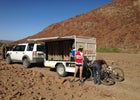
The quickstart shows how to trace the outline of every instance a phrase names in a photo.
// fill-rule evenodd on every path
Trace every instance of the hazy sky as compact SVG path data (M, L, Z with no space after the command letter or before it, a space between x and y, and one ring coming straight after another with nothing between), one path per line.
M55 23L60 22L67 19L71 18L77 15L85 13L109 3L113 1L111 0L0 0L0 40L18 40L35 34L41 31L48 26Z

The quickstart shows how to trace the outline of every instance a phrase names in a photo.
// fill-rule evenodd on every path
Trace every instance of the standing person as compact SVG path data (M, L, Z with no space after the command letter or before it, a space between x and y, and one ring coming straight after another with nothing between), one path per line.
M2 59L6 59L6 45L4 43L2 46Z
M73 80L74 82L78 71L79 68L80 70L80 75L79 73L80 77L80 83L83 83L82 72L83 74L83 63L84 57L83 50L83 46L80 46L78 50L75 55L75 59L76 65L75 69L74 78Z
M106 61L102 60L95 60L93 63L93 70L94 76L93 74L94 78L94 84L96 84L100 85L101 83L101 68L103 67L107 67L107 65Z
M71 54L71 61L75 61L75 58L74 60L76 52L76 51L75 47L72 47Z

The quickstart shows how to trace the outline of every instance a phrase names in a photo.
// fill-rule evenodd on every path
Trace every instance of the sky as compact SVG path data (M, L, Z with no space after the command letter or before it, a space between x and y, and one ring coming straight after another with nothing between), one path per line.
M90 11L112 2L112 0L0 0L0 40L14 40L14 41L22 39L35 34L41 31L50 25L53 24L60 22L78 15L83 14Z

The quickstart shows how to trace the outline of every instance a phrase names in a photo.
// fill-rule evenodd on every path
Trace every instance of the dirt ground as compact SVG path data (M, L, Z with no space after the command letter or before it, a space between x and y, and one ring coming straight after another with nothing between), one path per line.
M114 66L118 66L124 70L125 75L125 79L123 82L119 82L114 85L110 86L100 85L95 85L94 86L93 81L85 81L84 84L80 85L76 82L71 82L68 80L72 79L72 75L70 74L69 73L67 77L59 77L55 71L51 71L50 68L47 68L35 66L31 68L27 69L23 68L24 67L20 64L14 64L8 65L4 60L0 60L0 100L103 100L101 99L108 100L140 100L140 54L135 54L115 53L98 53L97 56L98 59L105 59L109 64L113 61L115 62Z

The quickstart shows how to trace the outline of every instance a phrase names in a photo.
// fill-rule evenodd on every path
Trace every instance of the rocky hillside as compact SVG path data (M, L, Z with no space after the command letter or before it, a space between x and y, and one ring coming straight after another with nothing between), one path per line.
M78 15L74 17L64 21L57 23L51 25L40 32L34 35L21 40L16 42L24 42L29 38L38 38L54 36L59 36L76 35L89 36L97 38L97 47L100 48L117 48L123 51L139 51L140 49L140 19L139 21L140 15L140 0L115 0L111 3L98 8L84 14Z
M0 43L5 43L9 44L10 43L15 41L5 40L0 40Z

